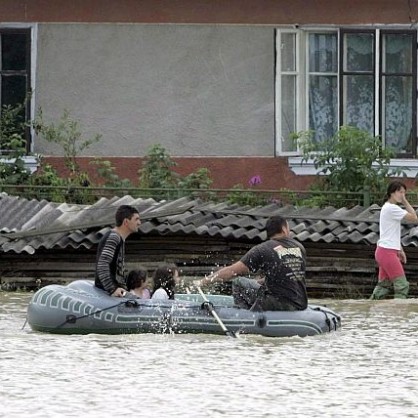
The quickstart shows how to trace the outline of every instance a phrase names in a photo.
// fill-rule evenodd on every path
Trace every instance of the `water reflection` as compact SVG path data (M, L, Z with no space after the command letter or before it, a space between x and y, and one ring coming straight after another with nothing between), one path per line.
M137 414L141 416L223 417L238 416L265 417L370 417L416 416L418 404L418 378L416 354L418 323L418 300L372 302L363 300L313 301L327 305L342 315L343 327L340 332L313 337L271 338L256 336L241 336L237 339L221 336L199 335L92 335L80 336L43 334L31 332L28 326L23 329L27 304L31 295L26 294L0 293L0 364L2 380L1 416L20 417L30 412L35 417L69 416L122 417Z

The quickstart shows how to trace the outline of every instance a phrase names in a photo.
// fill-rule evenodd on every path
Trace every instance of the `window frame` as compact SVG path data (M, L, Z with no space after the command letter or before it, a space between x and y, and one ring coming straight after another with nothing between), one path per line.
M309 55L310 51L309 34L323 34L332 33L336 34L337 38L337 47L339 47L340 37L340 33L338 29L334 28L323 28L321 29L314 29L305 31L304 53L306 58L305 65L305 79L304 116L305 121L304 126L300 130L309 130L310 121L309 106L309 99L310 77L312 74L316 76L321 75L331 75L336 77L337 85L337 104L338 108L336 114L338 119L337 122L337 126L340 126L340 120L341 120L339 111L340 97L340 78L339 74L340 62L340 55L338 50L337 53L337 73L321 73L311 72L309 66ZM298 155L300 155L300 150L298 149Z
M2 97L3 94L2 89L2 82L3 76L24 75L26 79L26 94L32 91L32 57L33 31L31 26L0 26L0 106L3 106ZM3 34L11 35L9 34L24 34L27 36L25 56L26 62L26 68L23 70L3 70L2 66L1 45ZM32 131L29 126L25 128L26 152L30 154L32 147ZM25 121L28 122L32 119L32 107L33 99L32 97L26 102L25 111ZM5 155L5 156L7 160L7 155Z
M281 56L280 52L281 40L281 35L284 33L290 33L295 34L295 43L296 47L295 56L295 60L296 68L293 72L296 78L296 108L299 109L304 108L304 101L302 92L304 91L304 78L301 74L301 68L303 68L305 64L304 62L305 58L300 45L304 42L304 35L302 31L294 28L283 28L275 32L276 46L276 55L275 65L276 69L275 86L275 106L276 110L275 115L275 137L276 139L275 154L283 156L295 156L299 155L299 151L297 148L293 151L284 151L282 145L283 145L282 130L282 104L281 100L282 82L282 75L290 75L291 72L287 71L283 72L281 68ZM297 132L303 129L305 116L300 112L296 112L295 124Z
M339 100L338 104L339 108L339 126L344 125L345 116L344 113L344 101L345 97L344 92L344 77L352 75L364 74L367 72L355 71L344 71L344 51L345 53L344 44L344 34L365 34L369 33L374 35L374 50L373 69L367 73L373 76L373 95L374 93L373 102L373 131L374 135L378 135L376 124L377 112L377 107L379 98L377 95L377 74L376 72L378 63L376 63L377 50L378 44L376 43L377 33L376 29L359 29L343 27L339 29L339 66L338 70L339 86Z
M412 89L412 104L413 102L412 111L412 153L407 153L397 154L396 157L402 159L418 159L417 138L417 77L417 30L399 29L380 29L375 31L377 32L376 41L378 42L379 50L379 70L377 75L379 100L378 114L378 127L377 125L378 132L376 135L381 135L382 139L382 146L385 147L386 143L383 133L384 126L383 125L383 113L384 111L383 106L384 102L383 91L383 64L382 66L383 58L382 38L385 34L412 34L412 84L415 88ZM391 74L394 75L401 75L401 73L397 74Z
M385 146L383 135L383 110L384 101L382 87L383 83L382 60L383 49L381 43L384 35L391 34L412 34L412 67L413 86L418 86L417 39L417 30L401 26L396 27L372 26L344 27L328 26L329 27L306 26L301 28L277 28L276 39L277 44L276 51L276 111L275 118L276 136L275 156L283 156L299 164L301 160L299 148L296 152L283 152L280 121L281 117L280 74L280 59L279 50L280 32L295 32L298 40L296 56L301 57L299 72L299 83L300 89L296 100L298 113L296 118L299 122L297 131L309 130L309 110L308 106L309 82L309 34L314 33L336 32L338 45L338 86L338 127L342 124L344 117L343 96L344 92L343 77L352 72L343 70L344 48L343 50L344 34L349 33L372 33L374 37L374 49L373 72L374 89L373 128L375 136L382 135L382 146ZM418 116L417 89L414 88L412 94L412 154L401 153L393 159L393 163L397 166L409 168L414 172L415 168L414 160L418 160Z

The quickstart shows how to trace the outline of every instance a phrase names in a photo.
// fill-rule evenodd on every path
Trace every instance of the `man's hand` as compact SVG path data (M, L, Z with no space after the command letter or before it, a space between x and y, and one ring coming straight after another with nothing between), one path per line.
M124 297L126 293L126 290L122 288L118 287L111 295L111 296L116 297Z
M193 287L198 288L196 287L201 287L202 285L202 280L198 280L200 279L196 280L193 280Z
M401 262L406 265L407 259L405 252L402 250L400 250L398 254L399 257Z

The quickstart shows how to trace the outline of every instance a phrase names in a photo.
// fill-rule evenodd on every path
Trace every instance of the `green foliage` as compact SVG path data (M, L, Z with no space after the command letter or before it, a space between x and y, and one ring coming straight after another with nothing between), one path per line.
M16 184L16 185L25 183L28 179L30 175L29 169L25 168L24 160L21 158L16 158L9 161L10 162L4 161L0 161L0 184Z
M58 123L52 123L47 124L44 120L42 110L39 109L38 114L33 122L33 126L37 134L42 137L47 141L59 145L62 149L64 157L64 163L70 174L69 178L64 180L67 188L65 195L65 199L75 203L79 203L84 204L93 203L95 199L87 189L91 183L87 173L81 170L77 160L80 154L102 138L98 133L91 138L84 138L78 122L69 116L69 112L65 109Z
M0 150L8 154L15 152L21 153L26 151L25 147L26 143L23 137L26 125L22 117L22 113L24 114L25 102L14 106L8 105L4 105L1 107L0 122Z
M342 126L335 136L322 141L315 141L309 131L298 134L298 143L303 155L303 161L313 160L315 168L320 170L314 187L324 190L344 193L361 192L366 189L373 195L382 196L387 186L387 177L397 177L405 174L401 169L390 169L390 159L395 156L394 152L387 148L383 149L381 138L372 136L367 132L348 126Z
M266 193L258 191L255 191L257 187L262 184L262 180L260 175L253 175L248 182L250 188L246 188L241 184L234 185L232 191L226 195L227 201L233 204L245 205L254 206L265 205L271 203L276 203L277 201L270 193Z
M30 196L29 197L39 198L40 197L55 202L64 202L66 198L64 186L66 186L67 181L59 176L55 169L49 164L44 164L41 158L39 162L40 165L36 173L35 173L30 177L29 182L30 185L40 187L36 189L36 195ZM39 186L48 186L43 188Z
M134 187L129 179L121 179L115 172L115 168L110 161L98 158L89 162L91 163L89 164L96 165L96 169L99 177L104 181L104 187L113 188L129 188Z
M295 205L298 199L298 194L294 191L291 190L287 188L282 188L279 190L278 197L274 199L273 197L272 202L283 205Z
M172 170L177 164L159 143L151 147L147 155L145 156L142 168L138 171L139 177L139 187L146 189L168 189L175 190L177 197L181 196L193 189L208 190L212 182L208 168L201 168L187 176L183 177ZM153 197L160 198L167 196L167 194L161 193L153 193Z
M178 188L185 191L187 193L188 190L191 191L193 198L200 198L206 200L211 200L215 199L215 194L209 190L211 185L212 185L213 181L210 176L210 171L206 168L199 168L199 169L182 178L180 177L178 181Z
M255 175L248 182L250 188L246 188L241 184L234 185L232 191L227 194L226 198L229 203L242 205L255 206L261 206L273 203L281 205L288 200L288 191L282 189L284 193L278 192L271 193L270 191L255 190L262 182L261 176Z
M178 180L178 187L182 189L200 189L205 190L209 189L213 181L210 177L210 171L206 168L201 168L194 172L193 172L185 177Z
M29 184L39 186L55 186L59 187L61 186L65 186L65 179L61 178L58 174L56 170L49 164L44 164L40 159L40 166L37 171L30 179Z
M226 195L227 201L232 204L255 206L265 203L263 198L257 193L249 189L245 189L242 184L234 185L232 191Z
M144 188L174 188L177 186L178 174L172 171L172 168L178 164L173 161L165 149L159 144L152 146L144 159L143 167L138 171L139 177L139 187Z
M0 153L3 157L3 161L0 161L0 184L21 184L26 182L31 174L25 167L23 158L26 153L26 141L24 135L26 125L22 117L23 112L26 102L14 106L8 105L1 106L0 121Z
M68 111L64 110L63 114L57 124L53 123L47 124L43 119L42 109L39 109L38 114L33 123L34 128L37 134L43 137L46 141L57 144L62 148L64 156L65 165L73 176L76 177L80 172L80 168L77 162L77 158L82 152L101 139L101 135L97 134L93 137L87 139L83 138L78 122L71 118Z

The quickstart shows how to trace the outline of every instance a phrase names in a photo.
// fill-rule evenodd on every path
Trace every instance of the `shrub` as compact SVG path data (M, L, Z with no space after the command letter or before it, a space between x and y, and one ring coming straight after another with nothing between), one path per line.
M56 124L52 122L48 124L43 120L43 116L42 109L39 109L38 114L33 122L33 126L37 134L43 137L46 141L57 144L62 148L63 152L65 165L70 172L70 176L75 179L80 175L81 171L76 159L82 152L90 147L93 143L97 142L101 139L101 135L97 134L91 138L83 138L81 130L77 121L70 117L68 110L65 109L58 123Z
M115 168L110 161L98 158L91 161L90 160L90 164L96 165L96 169L99 177L104 181L104 187L113 188L129 188L134 187L129 179L121 179L115 172Z
M201 190L208 190L212 182L210 175L210 171L206 168L201 168L184 177L172 170L177 166L176 162L172 160L166 149L159 144L156 144L151 147L148 153L144 158L144 162L142 168L138 171L139 177L139 187L147 189L170 189L176 191L175 195L178 197L191 192L195 197L196 193L192 190L199 190L199 197L209 197L211 194L204 193L200 193ZM169 192L165 193L153 193L154 198L160 198L167 197Z
M29 182L30 185L39 187L40 186L48 186L44 188L41 187L36 189L36 195L31 195L27 197L41 198L41 197L54 202L64 202L66 198L64 190L62 189L66 184L66 180L60 177L54 168L49 164L44 164L40 157L39 163L39 167L37 171L30 177Z
M26 154L26 141L24 135L26 124L22 118L26 102L14 106L8 105L2 105L0 115L0 155L4 156L0 162L0 184L21 184L26 183L30 175L29 170L25 168L24 160L23 158Z
M319 169L319 174L314 185L316 189L320 188L324 191L340 192L344 194L368 190L372 196L382 196L385 192L388 177L398 177L405 174L401 169L390 169L390 159L396 155L390 148L382 148L382 142L380 137L375 137L365 131L349 126L342 126L338 132L331 138L321 141L316 141L310 132L303 132L297 135L300 149L303 155L303 162L312 159L316 169ZM338 205L337 199L333 202Z
M138 171L139 177L139 186L142 188L175 188L177 184L178 174L172 171L172 168L178 164L172 160L166 149L159 144L156 144L150 148L149 152L145 157L143 167Z

